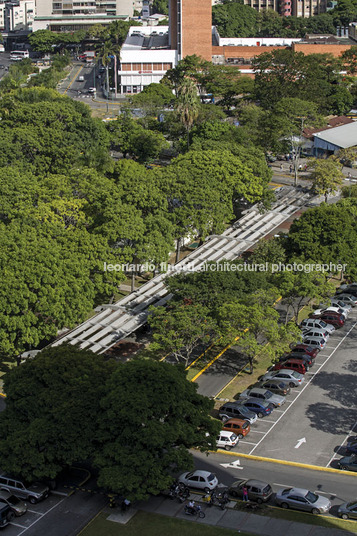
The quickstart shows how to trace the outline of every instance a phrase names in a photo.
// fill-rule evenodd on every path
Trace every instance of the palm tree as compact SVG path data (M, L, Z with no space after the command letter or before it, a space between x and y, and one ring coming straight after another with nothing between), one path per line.
M109 66L111 62L112 57L114 56L113 45L111 41L105 41L102 45L99 51L99 58L101 61L106 70L106 81L107 97L107 101L109 98ZM108 110L108 103L107 105L107 112Z
M200 103L198 95L196 82L189 78L185 78L178 88L176 104L175 108L181 122L185 127L187 131L187 144L189 149L189 139L190 129L199 115Z

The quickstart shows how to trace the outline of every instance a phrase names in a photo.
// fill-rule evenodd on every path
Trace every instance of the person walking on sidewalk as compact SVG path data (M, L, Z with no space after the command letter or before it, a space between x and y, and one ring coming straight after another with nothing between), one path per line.
M246 486L243 486L242 490L243 492L243 500L244 502L248 502L249 500L248 494L248 490Z

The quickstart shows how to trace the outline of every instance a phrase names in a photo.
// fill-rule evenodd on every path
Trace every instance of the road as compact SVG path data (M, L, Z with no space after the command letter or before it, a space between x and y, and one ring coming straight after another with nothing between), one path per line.
M195 468L211 471L216 474L221 485L230 486L237 478L252 478L262 480L272 485L274 493L285 487L301 487L325 495L332 503L331 515L336 515L337 506L344 502L356 499L357 474L340 474L314 470L292 466L237 457L221 453L213 453L208 456L194 451ZM239 459L239 465L234 466ZM233 464L227 467L222 465Z

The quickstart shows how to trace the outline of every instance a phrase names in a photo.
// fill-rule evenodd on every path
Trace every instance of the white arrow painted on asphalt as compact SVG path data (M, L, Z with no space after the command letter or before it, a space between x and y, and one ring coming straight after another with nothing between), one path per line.
M240 466L240 461L239 459L229 463L225 463L219 464L225 468L231 467L234 468L238 469L242 469L244 468Z
M303 443L306 443L306 438L301 438L301 440L300 438L295 446L295 448L299 448Z

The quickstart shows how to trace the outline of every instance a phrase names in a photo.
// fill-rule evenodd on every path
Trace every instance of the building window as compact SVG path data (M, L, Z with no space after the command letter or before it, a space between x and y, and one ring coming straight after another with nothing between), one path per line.
M141 63L133 63L132 65L132 69L133 71L137 71L141 70Z
M155 71L159 71L163 70L162 67L162 63L153 63L153 70Z
M168 70L172 68L172 63L164 63L163 66L163 70Z
M125 63L121 64L121 70L124 71L131 71L132 69L132 65L129 63Z
M143 70L152 70L152 63L143 63Z

